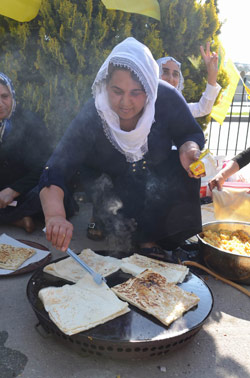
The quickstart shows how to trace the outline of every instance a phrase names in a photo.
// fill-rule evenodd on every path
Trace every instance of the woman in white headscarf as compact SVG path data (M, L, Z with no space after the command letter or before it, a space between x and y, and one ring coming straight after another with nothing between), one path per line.
M208 75L206 88L201 97L199 102L193 103L188 103L189 108L192 114L195 118L204 116L210 113L217 97L220 91L221 87L216 81L218 72L218 55L214 52L210 54L210 43L208 42L206 46L206 50L205 52L203 46L200 47L201 54L205 63L207 70ZM175 87L181 94L184 87L184 79L181 70L181 63L172 57L168 56L169 57L164 57L157 60L159 67L159 77L163 80L169 83Z
M191 115L183 98L167 83L158 80L158 66L147 47L135 39L130 37L116 46L100 68L92 87L94 99L89 100L72 122L47 164L40 181L40 196L46 220L46 237L57 248L65 252L70 242L73 231L73 225L66 220L63 202L65 181L76 169L86 170L86 181L84 187L89 189L98 219L102 224L107 234L115 235L122 243L129 240L146 253L158 248L170 248L177 245L201 229L199 190L200 183L193 176L189 169L189 164L197 159L204 144L204 134ZM93 183L87 172L94 172L100 177ZM172 141L177 145L178 151L171 151Z

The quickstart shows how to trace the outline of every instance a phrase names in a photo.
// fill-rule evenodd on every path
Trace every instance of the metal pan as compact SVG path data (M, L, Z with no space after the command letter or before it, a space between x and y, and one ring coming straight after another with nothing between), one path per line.
M204 241L202 237L203 236L202 232L198 235L198 241L200 250L203 256L204 261L207 266L214 271L225 278L243 284L250 284L250 256L246 256L240 255L236 252L228 252L222 249L213 246ZM215 222L210 222L203 225L203 231L209 230L216 231L220 229L226 229L230 231L235 231L239 229L246 231L250 236L250 223L243 222L229 221L213 221Z
M117 359L140 359L163 355L184 345L199 331L209 315L213 306L213 297L211 292L205 282L193 273L189 273L185 281L179 286L187 291L195 293L200 297L200 301L196 307L187 312L179 319L172 323L169 327L165 326L153 317L130 305L130 312L99 326L72 336L68 336L61 332L50 319L41 302L38 297L39 290L45 287L52 286L62 286L69 282L43 272L43 270L39 268L30 279L27 286L27 297L39 321L37 327L46 331L46 335L52 335L82 355L91 354ZM119 271L107 277L107 284L111 287L124 281L132 277L128 274Z

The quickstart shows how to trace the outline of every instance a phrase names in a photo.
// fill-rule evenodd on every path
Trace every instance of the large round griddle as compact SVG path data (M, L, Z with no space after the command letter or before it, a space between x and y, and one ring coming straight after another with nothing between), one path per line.
M196 275L190 272L183 283L179 284L181 288L187 291L192 292L199 296L200 300L197 306L187 312L179 319L173 322L169 327L165 326L154 317L129 304L130 312L99 326L72 336L65 335L50 319L41 302L38 297L39 290L45 287L52 286L62 286L66 284L72 283L45 273L41 268L36 271L29 280L27 287L27 295L32 307L35 312L39 322L37 326L41 325L48 335L53 335L81 354L92 354L102 356L108 356L109 358L138 359L163 355L186 344L201 328L211 311L213 306L213 297L211 291L203 280ZM131 275L119 271L107 277L107 283L110 287L123 282L132 277ZM59 259L54 261L55 262L63 259Z

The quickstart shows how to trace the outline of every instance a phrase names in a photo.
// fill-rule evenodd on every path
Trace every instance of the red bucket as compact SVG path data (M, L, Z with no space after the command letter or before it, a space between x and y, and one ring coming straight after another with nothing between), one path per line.
M200 198L208 196L207 195L207 185L202 185L200 188Z
M203 180L201 181L200 194L200 198L210 196L211 198L212 194L211 191L208 185L208 181Z

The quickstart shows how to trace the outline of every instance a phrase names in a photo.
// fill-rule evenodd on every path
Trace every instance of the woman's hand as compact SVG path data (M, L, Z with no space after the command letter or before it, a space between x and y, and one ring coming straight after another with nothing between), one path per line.
M225 181L232 175L238 171L239 171L240 168L237 162L232 160L230 160L222 170L218 172L218 173L208 184L211 191L216 187L218 190L222 190L222 187Z
M192 173L189 167L191 163L192 163L198 160L200 155L200 149L197 143L190 141L183 143L183 145L179 148L179 153L180 161L183 167L187 172L190 178L199 178L203 176L204 176L204 174L197 176Z
M46 237L48 241L50 241L55 248L60 250L64 252L66 251L70 243L72 237L73 231L73 226L70 222L66 220L64 216L53 216L47 219L46 220Z
M46 234L47 240L51 242L54 247L64 252L66 251L68 247L72 237L73 231L73 226L70 222L66 220L66 213L64 207L64 193L62 189L52 184L51 186L43 188L40 193L40 197L43 210L45 218L46 226Z
M205 52L203 46L200 46L200 49L202 57L205 63L208 75L207 79L208 83L209 84L213 86L217 86L216 85L218 70L218 57L217 53L213 52L211 54L210 49L210 44L211 43L207 42L206 46L206 50Z
M212 191L215 187L216 188L220 191L221 189L222 191L222 187L226 179L223 175L223 174L224 173L220 172L210 181L209 181L208 185L210 190Z
M17 192L10 188L6 188L1 191L0 192L0 208L6 208L14 199L20 195L21 194Z

